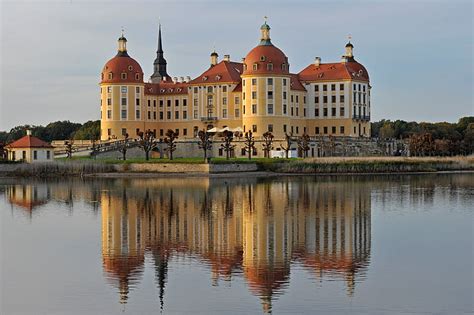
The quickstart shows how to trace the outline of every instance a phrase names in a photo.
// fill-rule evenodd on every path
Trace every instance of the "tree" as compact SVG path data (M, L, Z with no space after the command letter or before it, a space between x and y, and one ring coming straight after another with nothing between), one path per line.
M208 133L204 129L198 132L199 143L198 141L198 144L199 148L203 150L204 156L204 160L206 163L207 159L207 152L211 150L212 148L212 142L211 135Z
M394 138L395 134L395 130L394 129L390 123L385 123L380 129L379 134L380 138L385 139L389 139Z
M79 129L75 131L74 138L76 140L86 140L99 139L100 137L100 120L95 120L97 121L88 121L82 125Z
M236 145L232 145L233 137L233 132L227 130L223 132L224 137L222 138L223 142L221 145L221 146L226 153L226 160L229 160L230 154L234 149Z
M173 153L176 149L176 139L178 138L178 134L171 129L168 129L168 130L165 135L166 136L164 140L167 146L166 150L168 153L169 159L172 160L173 160Z
M464 136L463 143L464 150L466 154L470 154L474 152L474 122L472 122L468 124L464 132Z
M268 131L263 134L264 143L262 144L265 158L269 158L270 156L270 152L273 148L273 143L274 135L269 131Z
M248 159L251 160L251 156L254 149L255 151L255 143L252 131L249 131L245 133L244 148L248 155Z
M280 146L285 152L285 158L288 159L289 155L289 151L291 150L292 140L292 134L290 135L286 133L285 134L285 145L284 147L281 143Z
M4 147L4 143L2 142L0 142L0 160L6 160L7 158L7 152L5 148Z
M309 149L310 149L309 145L310 141L310 137L305 132L302 136L297 139L297 143L299 150L303 153L303 157L306 158L308 154Z
M126 154L128 149L129 137L128 133L126 133L124 137L124 138L123 142L121 142L119 151L122 153L122 158L125 162L126 158Z
M149 153L157 146L157 142L153 132L150 130L148 130L144 132L139 132L139 146L143 149L145 153L145 157L148 162L149 158Z
M72 158L73 148L74 141L73 140L69 140L65 142L65 148L66 156L69 160L70 159Z

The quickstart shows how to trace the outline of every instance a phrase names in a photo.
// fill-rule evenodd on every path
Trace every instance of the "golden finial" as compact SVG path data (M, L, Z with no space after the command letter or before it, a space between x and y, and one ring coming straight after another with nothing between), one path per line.
M124 28L125 27L121 26L121 37L124 37Z
M265 16L264 17L265 25L266 23L268 18L269 17Z
M350 34L346 37L348 37L348 41L350 42L352 38L351 34Z

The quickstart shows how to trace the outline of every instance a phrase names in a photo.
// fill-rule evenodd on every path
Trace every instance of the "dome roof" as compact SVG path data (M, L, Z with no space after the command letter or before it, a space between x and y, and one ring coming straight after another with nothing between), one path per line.
M244 68L243 75L260 74L289 74L289 70L288 59L284 53L278 48L272 44L270 37L270 26L265 22L261 27L261 37L259 45L252 49L247 55L244 60Z
M129 56L127 50L126 46L127 40L123 35L118 39L118 51L117 55L108 61L103 68L101 75L101 83L143 83L143 72L141 67L138 62Z
M254 48L249 52L245 58L244 63L244 75L255 74L289 74L288 58L286 56L281 50L274 45L270 44L271 45L259 45ZM255 70L255 64L257 65Z
M127 54L118 54L107 62L103 68L101 76L101 83L143 83L143 72L141 67L137 61L132 58Z

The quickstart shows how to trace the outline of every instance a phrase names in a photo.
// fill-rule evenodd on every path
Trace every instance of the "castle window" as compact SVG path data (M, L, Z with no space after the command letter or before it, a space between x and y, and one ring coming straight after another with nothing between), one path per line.
M156 120L157 118L156 111L154 111L153 114L153 119Z
M234 100L235 105L239 105L239 98L237 95Z
M319 115L319 108L315 108L315 117L318 117Z
M273 124L269 124L267 127L268 132L273 132Z
M323 129L324 134L327 134L328 132L328 128L326 125Z
M135 76L135 80L137 80L137 82L140 78L140 77L139 73L136 73Z
M340 84L339 90L342 91L344 90L344 84Z
M148 120L151 120L151 112L149 111L147 112Z
M258 64L256 63L254 64L253 65L253 70L258 70Z
M184 107L187 106L187 99L183 99L183 105Z
M272 63L268 63L267 66L267 70L272 71L273 71L273 64Z
M254 87L257 83L257 79L252 79L252 85L254 85Z
M243 66L243 70L246 71L247 70L247 66L245 63Z
M167 120L171 120L171 111L167 111Z
M320 132L320 131L319 127L315 127L315 134L319 134Z
M175 111L175 119L179 119L179 111Z
M283 86L286 86L287 84L287 80L285 79L283 79Z
M345 99L344 95L340 95L340 103L344 103Z
M252 104L252 114L256 114L257 112L257 105L256 104Z
M222 86L222 92L227 92L227 86Z
M187 136L187 130L185 127L183 130L183 136Z
M153 100L153 107L157 108L156 107L156 100Z
M340 126L340 134L344 134L345 132L345 127L344 126Z
M162 111L160 111L159 114L159 119L162 120L164 119L164 115Z
M323 116L326 117L328 116L328 109L327 108L323 108Z
M285 99L286 101L287 97L287 92L283 92L283 99Z
M113 79L113 74L114 73L110 72L108 74L108 79L111 80Z
M194 87L194 93L198 93L198 88L196 87Z
M196 106L198 106L198 100L196 97L193 101L193 105Z
M183 119L187 119L187 111L183 111Z
M345 108L344 107L340 107L340 116L343 117L345 116Z
M112 93L112 88L113 87L109 86L107 88L107 93Z
M323 86L323 91L327 91L327 86L325 83Z
M266 60L266 57L265 56L261 56L260 58L260 62L261 60L262 62Z
M128 67L129 72L130 71L134 70L133 69L133 68L130 64Z
M112 111L111 110L107 110L107 119L111 119L112 117L111 118L112 114Z
M336 96L334 95L332 96L331 97L331 102L334 103L336 102Z
M319 85L315 85L314 87L314 91L317 92L319 91Z
M315 103L318 104L319 104L319 98L317 95L315 98Z
M127 104L127 98L122 97L121 100L121 104L122 106L126 106Z
M127 93L127 86L122 86L121 89L121 93Z
M213 91L212 85L211 87L210 85L207 89L208 94L209 93L212 93Z
M127 74L125 73L121 73L121 79L123 80L127 79Z
M252 99L256 99L257 97L257 92L253 91L252 94Z
M285 104L283 104L283 114L286 115L287 113L287 105Z
M171 100L167 100L167 107L171 107Z
M273 108L273 104L267 104L267 112L270 116L271 115L274 113Z
M136 110L136 119L140 119L140 110Z
M195 120L196 119L198 118L198 110L194 110L193 115Z
M112 99L111 98L107 98L107 105L110 106L112 105Z
M327 96L323 96L323 102L325 105L328 101L328 97Z
M268 91L267 94L267 98L269 99L273 99L273 91Z
M222 100L222 105L227 105L227 97L223 97Z
M283 70L286 70L286 65L284 62L281 66L282 71Z
M336 89L336 84L331 84L331 91L335 91Z
M334 108L331 108L331 116L334 117L336 116L336 108L332 107Z
M336 134L336 127L334 126L332 126L332 134Z
M140 106L140 99L137 98L136 101L136 106Z
M175 107L178 107L179 105L179 100L177 100L179 99L175 100Z
M252 132L255 132L253 133L257 132L257 125L252 125Z
M267 85L273 85L273 78L268 78L267 81Z
M240 110L239 109L235 109L235 116L236 118L240 117Z
M135 90L136 94L140 94L140 87L137 87L135 88L136 92Z
M227 109L223 109L222 112L222 116L223 118L227 118Z

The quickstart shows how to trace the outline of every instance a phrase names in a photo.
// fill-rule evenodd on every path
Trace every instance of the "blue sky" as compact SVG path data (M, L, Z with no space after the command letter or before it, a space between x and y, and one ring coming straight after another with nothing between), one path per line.
M70 1L1 1L1 77L0 130L7 130L18 124L43 124L58 120L84 121L99 119L99 78L102 67L116 52L116 43L122 25L125 29L129 52L141 65L147 78L151 74L156 48L158 19L161 19L165 54L171 76L196 76L208 68L210 51L215 47L220 56L230 54L232 60L239 61L258 43L260 26L265 14L272 29L272 42L285 52L289 59L292 72L298 72L312 62L319 55L324 63L338 61L343 53L348 34L352 35L356 59L367 67L371 78L372 92L372 120L397 119L424 121L456 121L460 116L474 115L473 94L473 1L185 1Z

